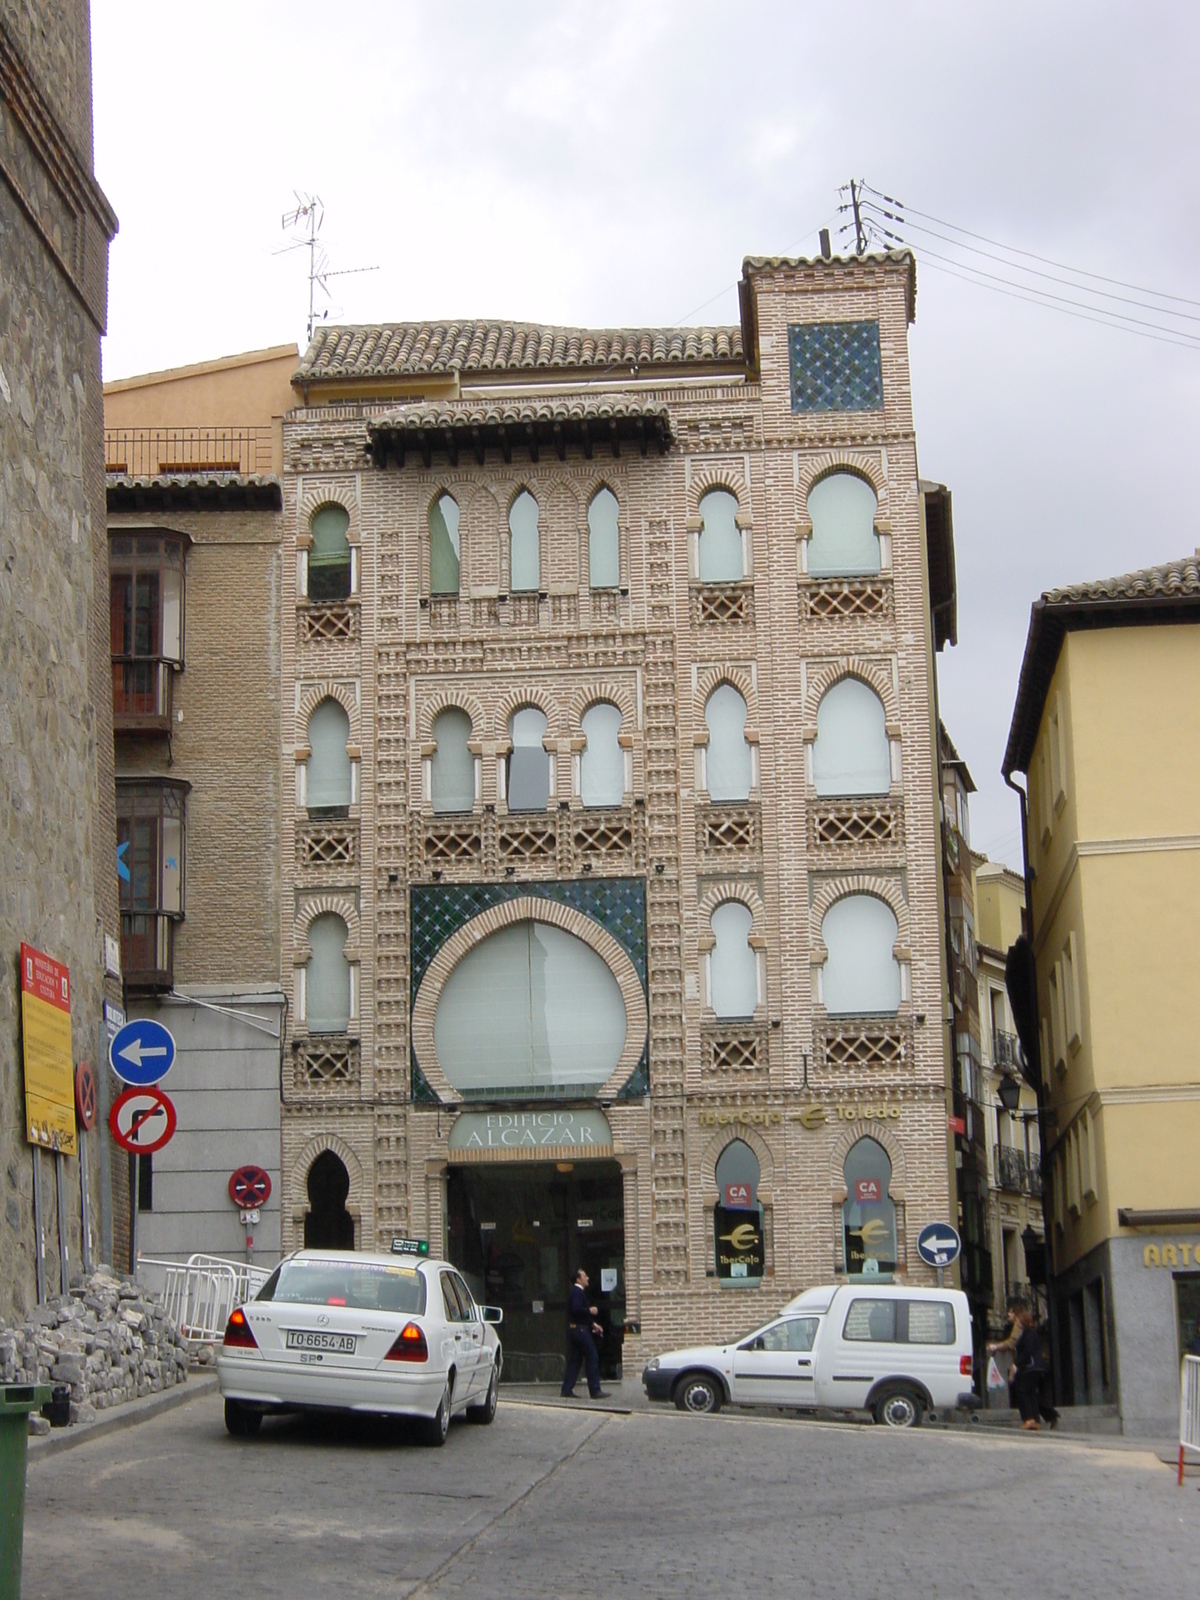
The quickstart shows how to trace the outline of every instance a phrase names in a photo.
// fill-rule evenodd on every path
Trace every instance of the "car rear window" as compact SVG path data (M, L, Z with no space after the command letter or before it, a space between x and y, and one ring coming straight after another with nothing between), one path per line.
M362 1262L289 1261L282 1264L259 1292L258 1299L305 1305L337 1305L355 1309L421 1315L426 1309L426 1291L424 1278L415 1268Z
M908 1304L908 1342L914 1344L954 1344L956 1339L956 1326L953 1306L948 1303L911 1300Z

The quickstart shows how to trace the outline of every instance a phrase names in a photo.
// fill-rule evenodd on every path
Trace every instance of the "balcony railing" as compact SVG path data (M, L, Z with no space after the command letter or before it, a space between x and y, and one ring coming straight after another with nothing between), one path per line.
M115 732L170 732L172 718L173 667L171 663L160 657L112 656L113 722Z
M1041 1193L1041 1173L1040 1154L1028 1155L1019 1147L996 1144L994 1148L994 1168L998 1187L1012 1192L1035 1195Z
M272 430L268 427L168 427L109 430L105 432L106 471L113 475L140 477L185 474L233 473L245 476L272 472Z
M1011 1033L995 1030L993 1034L993 1065L1000 1068L1006 1068L1020 1073L1024 1065L1024 1059L1018 1036Z
M170 992L173 988L173 949L174 919L162 913L135 913L121 912L121 956L123 976L127 990L145 992Z

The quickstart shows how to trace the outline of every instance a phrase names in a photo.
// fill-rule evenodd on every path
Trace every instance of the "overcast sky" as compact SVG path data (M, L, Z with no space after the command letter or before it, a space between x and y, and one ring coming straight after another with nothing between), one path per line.
M598 326L737 321L736 283L744 254L816 251L818 227L836 219L837 187L855 175L930 215L1039 255L1199 301L1200 11L1184 4L879 5L658 3L592 4L217 3L186 8L93 0L96 172L121 221L111 256L106 376L117 377L305 337L306 263L279 228L296 188L322 196L330 267L380 270L331 281L336 321L492 316ZM1043 589L1177 558L1200 544L1190 473L1197 456L1200 351L1135 336L966 284L929 255L955 252L911 231L918 260L918 315L910 340L920 471L953 489L959 589L959 645L939 662L943 716L980 789L971 813L974 846L1019 865L1017 806L998 776L1032 599ZM1175 305L1196 320L1170 324L1200 334L1200 306ZM977 266L1010 278L1010 269L977 257Z

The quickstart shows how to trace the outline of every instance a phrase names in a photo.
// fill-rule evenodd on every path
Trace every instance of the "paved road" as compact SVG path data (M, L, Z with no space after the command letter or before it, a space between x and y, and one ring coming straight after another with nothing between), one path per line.
M420 1600L560 1600L571 1592L624 1597L788 1596L935 1597L1144 1600L1195 1592L1200 1563L1200 1496L1145 1449L1040 1436L996 1437L928 1430L906 1435L875 1428L733 1415L693 1419L665 1409L625 1416L503 1402L493 1428L456 1424L444 1450L423 1449L402 1430L364 1421L269 1420L253 1442L226 1437L218 1397L206 1396L152 1421L29 1464L24 1596L125 1600L191 1594L288 1597L416 1596Z

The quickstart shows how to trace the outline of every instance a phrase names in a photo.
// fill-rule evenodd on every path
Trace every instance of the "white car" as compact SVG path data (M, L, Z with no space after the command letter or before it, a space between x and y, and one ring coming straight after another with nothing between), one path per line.
M503 1320L500 1308L478 1306L462 1276L447 1262L404 1253L390 1255L307 1249L286 1257L254 1298L231 1314L217 1362L227 1430L240 1438L257 1432L266 1411L337 1410L417 1418L427 1444L442 1445L454 1414L488 1425L495 1417L502 1353L495 1326Z
M970 1388L973 1371L971 1319L967 1299L961 1291L886 1283L864 1277L851 1284L811 1289L790 1302L776 1318L731 1344L681 1348L651 1359L643 1372L643 1384L651 1400L673 1400L680 1410L713 1413L724 1403L806 1409L869 1410L876 1422L894 1427L918 1426L926 1412L936 1409L979 1408L979 1398Z

